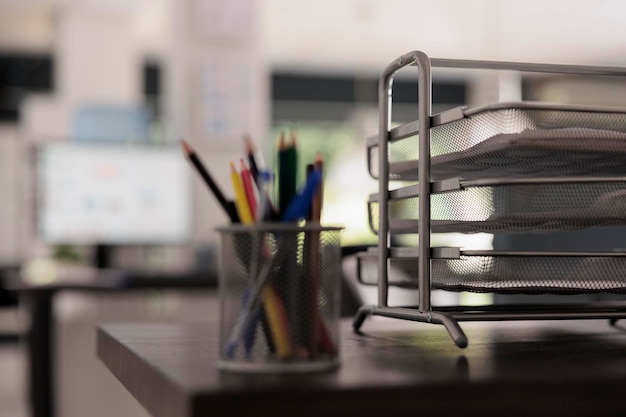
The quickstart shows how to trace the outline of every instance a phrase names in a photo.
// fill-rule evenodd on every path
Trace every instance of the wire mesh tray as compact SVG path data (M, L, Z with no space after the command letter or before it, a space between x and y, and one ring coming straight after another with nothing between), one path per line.
M605 177L605 181L586 179L571 183L519 184L484 186L472 186L456 191L431 195L431 230L436 233L520 232L541 231L574 230L592 227L610 226L626 224L626 178L620 180ZM391 233L418 233L418 199L415 185L402 190L407 197L389 200L389 228ZM379 211L378 194L371 194L368 203L368 214L370 227L374 233L378 232Z
M551 253L523 252L502 254L494 251L462 251L459 259L431 259L431 289L508 294L574 294L597 293L626 293L626 252L578 253ZM389 285L412 288L417 288L417 257L405 255L389 259L388 277ZM358 254L358 278L361 283L368 285L376 285L378 281L377 272L378 257L375 249Z
M455 177L468 179L509 176L614 175L626 175L626 109L601 107L554 105L522 102L518 103L505 103L463 111L463 118L433 127L431 131L431 176L434 180ZM389 156L390 180L417 180L418 134L415 122L390 131ZM378 141L371 138L368 142L369 173L378 179Z

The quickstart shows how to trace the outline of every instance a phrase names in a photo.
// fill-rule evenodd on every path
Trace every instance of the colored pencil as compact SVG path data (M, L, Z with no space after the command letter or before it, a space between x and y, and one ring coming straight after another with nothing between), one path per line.
M244 135L244 141L246 153L252 177L257 185L258 186L259 169L256 160L255 153L255 149L251 139L248 135Z
M248 322L245 327L244 332L243 341L244 339L244 348L247 356L251 354L255 341L257 329L257 325L260 318L261 318L260 311L257 311ZM250 303L250 293L248 288L244 292L242 303L242 307L245 309ZM231 357L235 352L230 352Z
M244 321L243 335L244 347L247 354L251 353L254 342L258 322L260 319L270 352L275 352L279 358L288 358L291 354L291 337L284 302L272 287L271 283L267 283L260 294L262 300L260 307L253 307L254 300L249 299L250 295L246 292L244 306L245 306L243 315L249 317ZM255 219L257 210L256 197L250 171L241 158L241 172L239 178L232 162L231 171L233 185L237 197L238 209L241 205L241 211L240 215L244 224L253 223ZM231 351L236 344L231 344ZM253 271L251 275L257 275ZM250 216L248 221L248 212Z
M320 222L321 220L322 205L323 199L323 157L321 153L317 151L314 164L315 170L319 171L320 175L320 179L312 202L311 213L311 220L315 222Z
M227 355L232 356L234 353L240 340L246 337L246 330L250 329L249 322L259 320L258 312L262 305L266 313L270 313L265 305L268 302L267 297L268 293L264 293L265 288L269 288L271 284L271 275L277 266L284 262L285 253L288 249L288 241L282 240L279 244L275 255L268 262L264 263L259 272L256 280L251 281L251 286L248 295L245 295L244 307L242 313L238 318L231 331L226 343L225 350ZM274 329L270 325L270 330L273 335L275 331L279 334L287 334L288 330ZM275 303L270 299L270 310L276 311ZM276 345L276 343L268 340L268 346ZM272 324L280 325L281 321L276 321Z
M204 166L191 146L183 139L181 143L184 153L196 169L204 181L208 186L230 219L234 223L239 223L239 218L235 205L232 201L227 200L220 189Z
M256 194L253 183L252 178L251 172L245 164L244 160L242 158L240 162L241 166L241 178L245 194L246 199L253 221L257 220L257 214L258 208Z
M248 204L243 186L240 175L237 171L235 165L231 160L230 164L231 172L231 180L235 194L235 201L238 213L242 223L245 224L252 224L254 221Z
M290 144L287 144L283 134L281 134L279 145L278 158L278 201L279 215L283 217L287 208L292 201L296 193L297 185L297 152L295 140L292 140Z
M310 306L310 313L313 321L313 325L311 331L311 348L315 356L317 354L318 348L327 353L333 354L336 349L324 321L319 312L318 299L317 295L320 289L320 274L322 269L320 263L321 262L319 249L320 245L320 232L311 232L310 237L309 255L310 257L310 289L311 297L309 298ZM323 203L323 171L324 163L322 154L319 151L316 155L314 165L316 171L320 173L320 180L312 202L311 211L311 221L320 223Z
M267 170L262 170L259 174L258 180L259 196L259 201L258 210L256 218L257 221L261 222L275 218L275 209L271 200L271 195L272 173Z
M292 353L292 346L286 309L284 303L274 289L268 285L263 290L263 303L265 310L266 316L269 321L277 356L282 359L290 357Z
M314 170L307 181L305 186L292 200L292 201L286 209L282 220L288 222L305 218L309 212L312 203L321 181L321 172L317 170Z

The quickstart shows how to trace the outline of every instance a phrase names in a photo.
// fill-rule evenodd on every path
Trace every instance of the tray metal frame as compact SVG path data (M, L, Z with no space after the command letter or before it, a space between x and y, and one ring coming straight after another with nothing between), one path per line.
M626 183L626 176L591 176L587 177L581 176L567 177L526 177L504 178L487 178L464 180L453 178L431 182L431 194L442 194L487 187L528 186L553 186L568 185L619 184L620 190L626 188L621 184ZM468 233L492 233L506 226L491 227L490 222L495 221L506 223L507 219L471 220L471 225L463 224L460 220L444 219L438 221L431 218L431 228L434 233L447 233L450 228L459 227L453 232ZM390 234L419 233L418 218L391 218L388 223ZM598 213L590 209L584 227L600 227L608 225L626 225L626 216L619 216L603 217L598 217ZM411 198L419 198L417 183L397 188L389 191L388 201L401 201ZM542 230L560 231L565 230L573 230L571 224L579 219L568 218L566 214L561 212L555 218L551 218L549 227L542 227ZM377 217L374 213L373 206L379 207L380 202L378 193L371 193L368 198L368 219L370 228L374 234L378 234L378 226ZM518 212L501 214L503 216L510 214L514 216L527 213L522 210ZM541 224L540 220L532 218L525 221L530 223ZM509 231L527 231L514 229L516 224L511 224ZM517 222L521 224L523 219L516 218ZM575 214L580 217L580 212Z
M430 196L433 192L431 177L431 130L434 126L464 117L464 108L456 108L438 115L432 115L432 67L446 68L502 70L543 73L612 76L626 76L626 68L571 65L542 64L511 62L445 59L430 59L426 53L415 50L398 57L383 70L379 80L378 182L379 216L377 253L378 304L361 306L354 319L353 326L355 332L359 330L368 316L381 316L444 325L457 347L467 347L468 339L458 323L462 321L487 320L589 319L608 318L612 323L621 318L626 318L626 304L591 304L568 306L550 306L543 308L536 306L491 306L469 309L464 307L434 308L431 303L430 264L432 254L430 225L431 209ZM420 197L418 207L418 240L417 257L418 305L413 307L393 307L388 304L389 289L388 272L391 243L388 203L390 196L390 171L388 155L390 141L419 133L419 158L417 166L417 192ZM411 66L417 67L418 107L417 121L399 127L394 130L390 129L391 120L392 86L395 75L401 70Z

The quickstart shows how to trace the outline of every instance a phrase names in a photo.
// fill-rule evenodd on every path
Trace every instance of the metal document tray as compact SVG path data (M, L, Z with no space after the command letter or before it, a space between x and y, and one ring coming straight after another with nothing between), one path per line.
M467 346L468 340L458 322L470 320L583 319L601 318L626 319L626 307L610 310L592 303L576 303L564 308L549 306L548 310L538 304L501 307L494 304L470 311L463 306L433 307L431 290L464 291L515 294L547 294L626 293L626 252L534 251L478 251L473 238L449 237L464 240L470 247L465 249L433 247L431 232L558 231L623 223L626 216L622 199L626 180L626 108L522 102L497 104L473 109L458 107L436 114L432 113L432 69L436 67L469 70L507 71L584 76L626 76L626 68L558 65L488 61L433 59L421 51L410 51L385 66L379 81L379 135L367 140L367 161L370 175L378 180L378 193L369 198L370 222L378 237L376 250L359 254L358 277L365 284L377 284L377 303L361 306L352 324L358 331L368 316L380 316L443 325L459 348ZM398 71L410 67L417 67L417 109L414 121L393 128L393 81ZM396 285L415 289L416 303L410 307L390 305L389 285ZM402 237L396 233L413 233Z
M456 177L468 179L509 176L612 175L626 175L626 109L614 107L559 105L529 102L501 103L474 109L456 109L448 116L433 117L433 127L431 131L431 178L435 180ZM389 162L390 180L417 180L418 140L417 123L413 122L391 130L389 134ZM371 176L378 179L378 137L373 137L368 140L368 168Z
M540 231L574 230L592 227L610 226L626 224L626 177L606 178L556 178L525 182L476 180L464 182L460 190L431 195L431 230L436 233L458 232L463 233L529 232ZM396 234L418 233L418 200L417 187L413 185L389 192L389 231ZM371 231L378 234L379 210L378 193L370 195L368 203L368 214Z
M437 258L435 255L431 261L431 288L452 291L464 291L509 294L574 294L597 293L626 293L626 252L521 252L473 251L459 251L459 256L455 258ZM418 288L417 271L417 256L415 248L391 248L389 275L389 285L412 288ZM358 276L361 283L368 285L377 285L377 277L376 268L378 260L377 251L374 249L358 254Z

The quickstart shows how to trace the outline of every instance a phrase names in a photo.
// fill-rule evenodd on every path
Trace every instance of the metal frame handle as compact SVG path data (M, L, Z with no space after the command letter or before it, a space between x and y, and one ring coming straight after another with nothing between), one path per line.
M378 272L378 300L379 306L388 306L388 251L390 240L388 224L389 169L388 152L388 143L391 120L392 94L392 86L395 75L400 69L410 66L416 66L418 70L418 111L419 137L418 183L420 197L419 201L418 238L418 261L419 307L420 311L431 310L430 289L430 137L432 99L431 64L429 57L421 51L413 51L401 56L384 69L379 82L379 173L379 229L378 249L379 253Z

